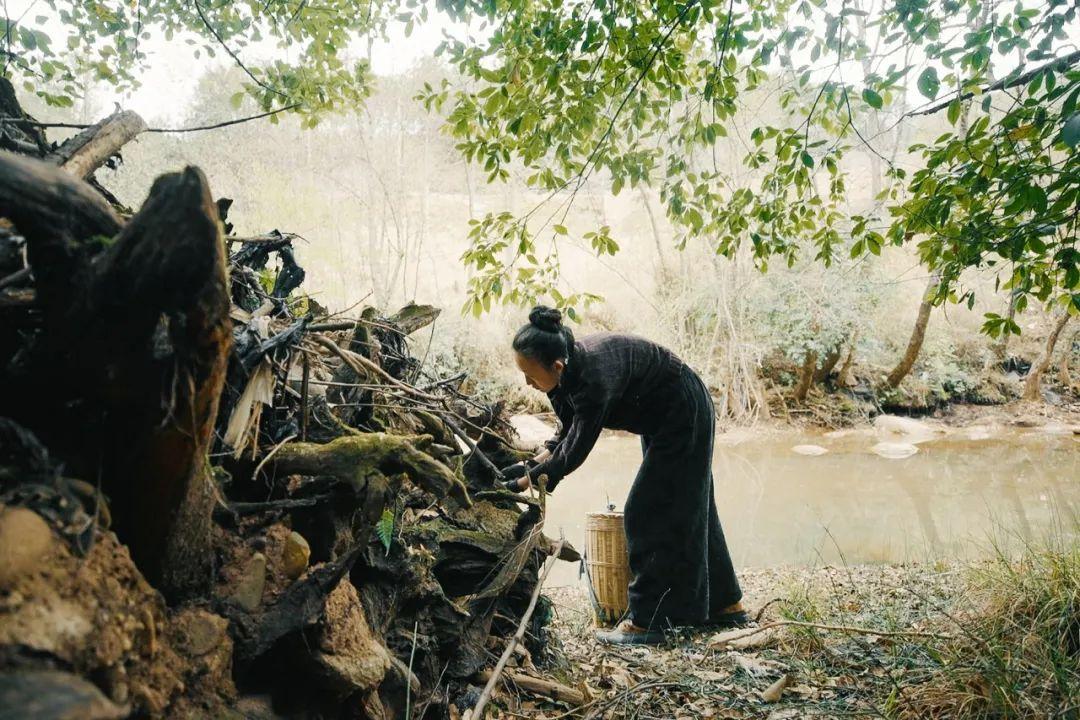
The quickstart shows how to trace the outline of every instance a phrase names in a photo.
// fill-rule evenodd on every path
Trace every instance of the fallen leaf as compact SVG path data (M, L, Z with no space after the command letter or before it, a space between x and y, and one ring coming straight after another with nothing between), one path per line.
M729 675L724 673L708 670L693 670L690 674L694 677L705 682L720 682L728 679Z
M773 703L778 702L781 698L785 689L790 683L792 679L790 675L786 674L771 685L765 690L760 693L761 699L767 703Z
M786 666L779 662L738 654L734 656L736 665L751 677L759 677L784 672L787 670Z

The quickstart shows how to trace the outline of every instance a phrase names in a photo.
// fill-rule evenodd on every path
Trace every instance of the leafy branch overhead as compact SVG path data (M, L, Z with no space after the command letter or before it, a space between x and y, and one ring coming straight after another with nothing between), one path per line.
M563 234L557 223L578 190L590 179L609 181L612 193L643 184L657 188L680 242L705 242L728 257L747 243L762 270L775 255L790 264L804 251L829 265L840 251L855 257L879 253L886 244L916 243L921 260L943 279L936 298L975 302L960 275L969 268L988 270L1023 304L1028 296L1080 306L1080 257L1074 247L1080 182L1076 149L1080 136L1080 53L1062 53L1075 47L1077 6L1063 0L1035 4L942 0L932 1L670 2L620 4L542 0L489 16L500 28L484 42L447 40L442 53L470 83L429 88L420 99L443 114L464 155L484 165L492 182L504 178L511 163L524 167L530 185L548 194L553 212L487 216L474 227L472 250L464 258L479 272L472 286L477 301L532 293L521 270L544 271ZM912 147L921 167L910 173L882 153L882 136L918 115L941 112L944 130L935 140ZM872 205L853 212L852 187L867 181L853 172L848 156L855 148L884 162L888 182ZM758 121L749 106L774 93L783 112L779 122ZM716 160L719 143L740 155L742 170L733 173ZM489 247L499 237L510 250L494 258L475 251Z
M239 65L248 78L234 101L253 96L264 110L292 107L310 127L328 112L358 108L373 88L369 69L351 42L441 18L444 39L437 52L451 70L442 82L427 85L417 99L442 117L461 154L495 184L521 174L542 200L523 211L494 211L473 220L463 261L473 271L466 311L481 314L495 302L526 304L547 295L567 309L589 304L596 295L563 292L559 247L570 241L603 256L619 252L619 237L608 227L572 228L566 219L576 194L587 184L608 186L614 194L644 185L657 191L681 245L700 242L729 257L745 246L762 270L776 257L789 264L805 253L828 265L838 256L877 255L888 245L913 244L926 268L942 280L934 299L974 303L964 272L990 273L1021 309L1030 299L1080 308L1080 252L1075 247L1080 187L1080 59L1076 2L1056 0L987 3L977 0L666 0L614 4L608 0L457 0L435 4L421 0L286 2L203 0L161 0L137 3L48 0L67 37L51 39L47 16L6 19L6 73L55 104L70 104L87 77L130 88L147 56L140 44L159 34ZM874 159L885 178L871 202L857 192L869 184L856 155ZM897 162L902 127L932 127L938 136L917 139L903 162ZM1015 331L1016 325L987 318L991 333ZM759 118L755 111L766 101L780 110Z

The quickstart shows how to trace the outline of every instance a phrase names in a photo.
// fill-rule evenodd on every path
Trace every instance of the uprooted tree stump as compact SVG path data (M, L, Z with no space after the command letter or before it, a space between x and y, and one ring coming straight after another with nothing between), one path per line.
M413 303L392 314L366 307L358 318L335 318L311 299L294 295L305 277L287 233L221 238L221 221L230 202L212 202L203 173L193 168L159 177L138 214L120 206L92 175L146 126L131 113L116 113L56 148L19 108L9 84L0 77L0 146L22 156L0 152L0 529L23 543L20 564L0 579L22 599L0 605L0 691L27 683L27 672L65 670L52 681L67 712L82 717L101 704L86 682L108 697L107 713L155 717L218 717L225 706L253 716L401 718L451 716L451 706L469 702L476 679L509 635L527 624L530 657L543 657L547 603L527 619L545 555L575 561L577 553L544 537L539 501L493 488L500 467L521 458L509 443L501 405L480 403L460 390L465 373L443 378L411 354L406 336L435 322L439 309ZM271 254L281 261L272 290L263 283ZM37 699L24 693L4 696L29 713Z
M0 400L0 415L11 417L39 435L57 458L78 477L98 479L110 499L117 532L148 579L168 595L182 595L206 586L210 556L210 513L213 503L205 461L231 340L230 307L218 217L203 174L196 168L158 178L140 212L124 225L95 190L60 167L0 153L0 215L9 218L26 239L42 321L26 354L3 359L5 392Z

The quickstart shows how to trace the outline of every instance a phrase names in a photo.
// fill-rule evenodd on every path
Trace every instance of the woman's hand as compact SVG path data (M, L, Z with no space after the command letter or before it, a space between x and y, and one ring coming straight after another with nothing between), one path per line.
M530 482L528 475L528 464L525 462L519 462L501 469L500 472L504 479L503 487L513 492L520 492L529 488Z
M528 489L530 486L530 481L526 478L518 478L507 480L501 485L506 489L512 492L521 492Z
M519 462L500 469L500 473L504 479L511 480L525 477L528 470L528 466L526 462Z

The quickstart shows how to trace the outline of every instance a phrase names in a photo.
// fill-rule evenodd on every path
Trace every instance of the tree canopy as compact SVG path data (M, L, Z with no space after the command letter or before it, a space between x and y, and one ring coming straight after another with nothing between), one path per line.
M1075 245L1080 208L1080 60L1076 3L1066 0L1035 3L968 0L628 0L486 0L354 2L347 0L144 0L137 3L46 0L67 36L48 37L49 14L6 19L6 73L55 104L68 104L90 77L129 87L146 57L139 45L158 34L191 44L193 53L226 53L247 72L243 89L266 110L289 108L314 125L324 113L357 108L373 88L369 68L349 43L401 23L406 29L439 16L449 30L438 52L454 73L417 97L441 116L465 158L484 167L490 182L501 182L516 168L548 199L525 212L497 211L474 219L464 260L474 271L468 308L478 314L495 302L528 303L548 294L571 311L594 296L560 290L558 248L571 232L562 222L568 204L587 181L609 183L612 193L644 184L657 189L681 243L702 242L729 257L746 245L762 269L776 256L791 264L803 252L829 264L839 254L879 254L885 245L915 244L922 263L941 278L938 300L975 302L960 274L972 268L992 272L1020 311L1030 299L1080 308L1080 254ZM901 168L881 140L892 128L925 115L944 116L941 135L911 148L921 160L914 172ZM844 159L854 150L871 154L884 166L887 180L871 207L852 209L850 187L864 182ZM737 120L750 97L763 92L774 94L784 115L778 120L752 122L746 133ZM598 254L617 253L618 240L606 226L581 233ZM717 143L725 137L740 147L741 172L732 173L716 161ZM989 314L985 328L992 334L1019 331L1011 318Z

